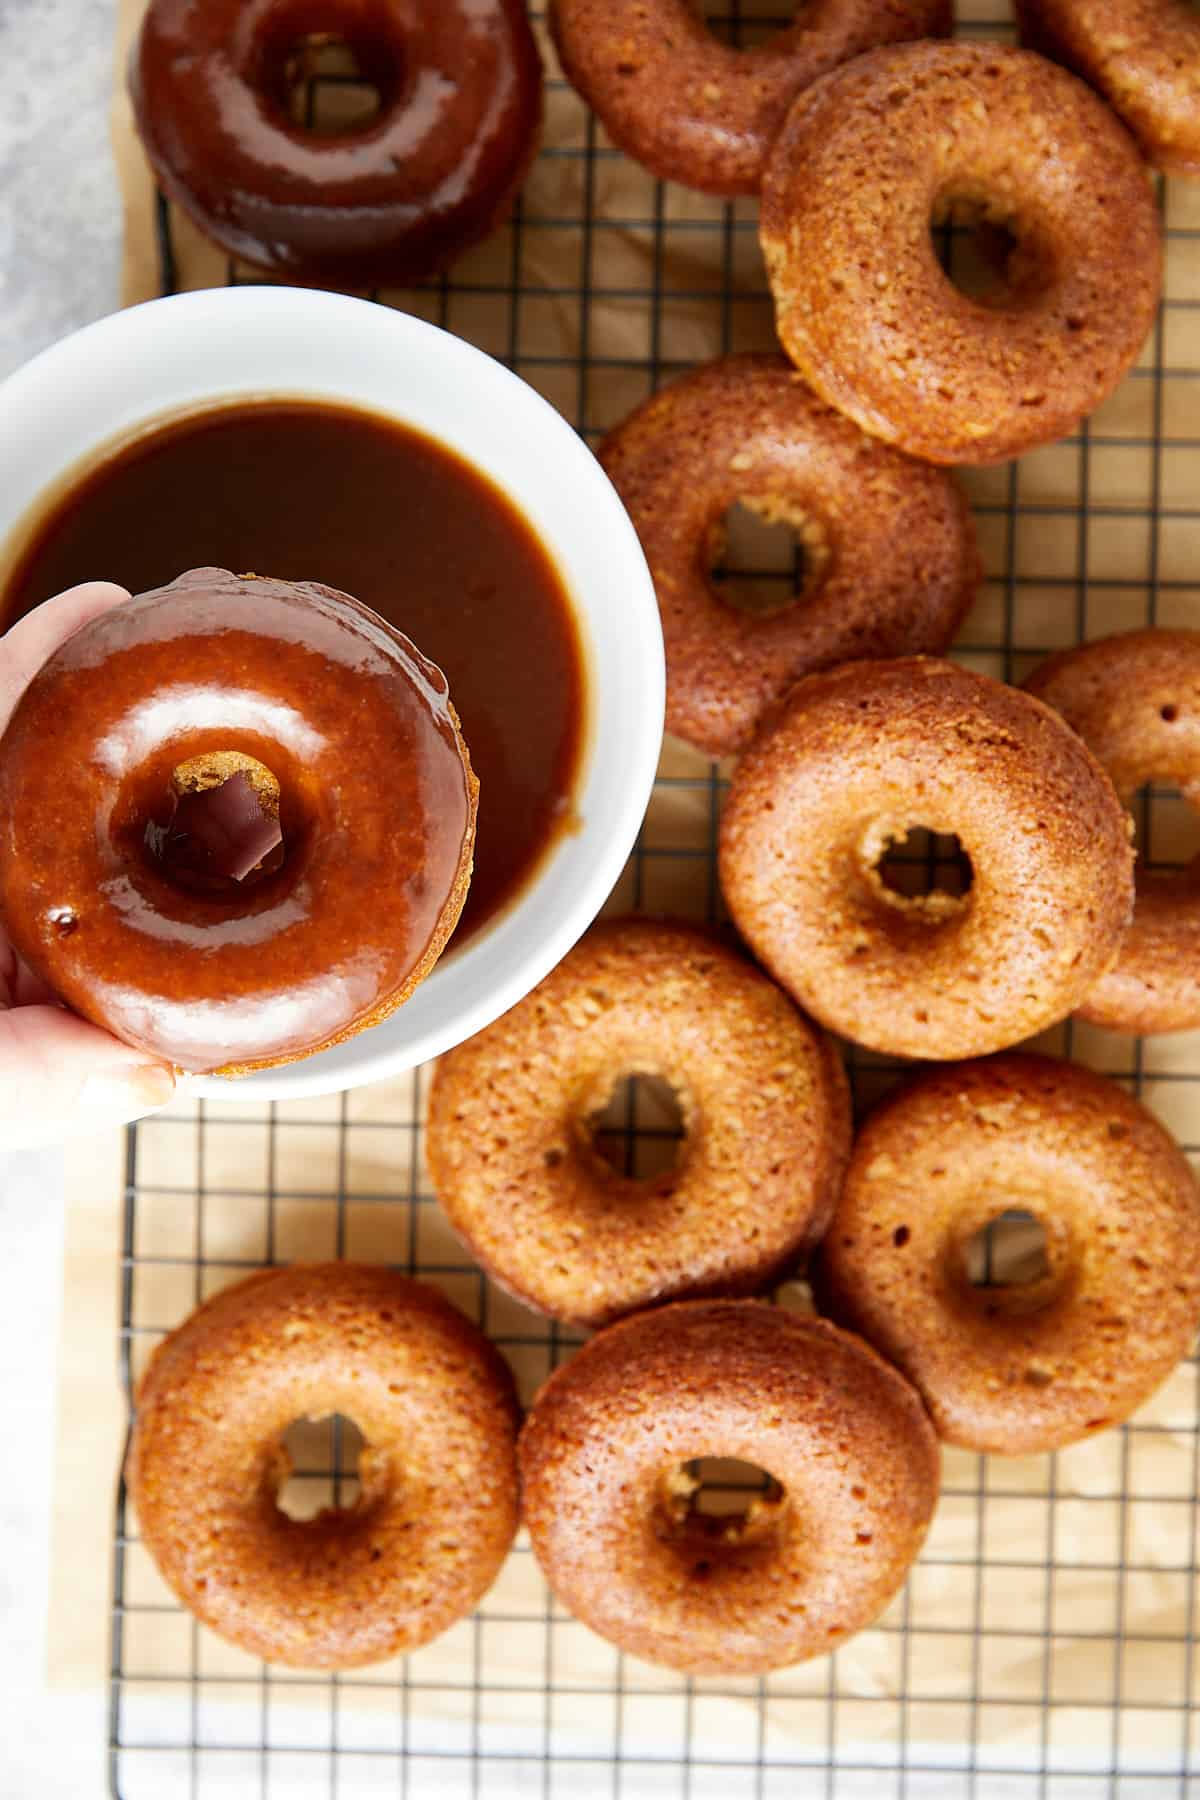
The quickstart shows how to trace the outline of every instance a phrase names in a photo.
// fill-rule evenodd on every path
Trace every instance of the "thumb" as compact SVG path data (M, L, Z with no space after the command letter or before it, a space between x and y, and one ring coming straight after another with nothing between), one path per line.
M175 1090L174 1071L58 1006L32 1005L0 1012L0 1150L19 1149L54 1142L68 1136L119 1126L169 1102Z

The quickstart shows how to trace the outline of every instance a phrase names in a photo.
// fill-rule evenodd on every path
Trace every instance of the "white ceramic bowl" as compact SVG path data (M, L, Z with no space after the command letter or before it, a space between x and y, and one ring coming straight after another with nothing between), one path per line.
M50 348L0 386L0 568L6 539L37 499L95 451L147 421L218 398L281 396L326 398L364 406L422 429L488 474L531 522L562 574L579 623L591 700L576 802L582 828L558 843L510 906L459 952L451 951L393 1018L337 1047L301 1062L234 1082L210 1077L195 1084L201 1094L260 1100L298 1098L372 1082L425 1061L475 1033L518 1001L557 963L595 916L620 874L643 817L660 749L664 702L663 646L652 583L633 529L601 467L567 423L535 391L480 351L444 331L382 306L322 292L245 286L162 299L104 319Z

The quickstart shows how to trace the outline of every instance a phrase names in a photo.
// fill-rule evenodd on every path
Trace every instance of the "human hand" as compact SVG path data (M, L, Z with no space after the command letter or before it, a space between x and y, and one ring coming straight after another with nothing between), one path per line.
M173 1071L64 1008L18 958L0 926L0 1151L49 1143L74 1134L118 1126L170 1101L176 1084ZM53 651L85 621L130 597L124 588L98 581L77 587L34 609L0 638L0 729L2 733L25 687Z

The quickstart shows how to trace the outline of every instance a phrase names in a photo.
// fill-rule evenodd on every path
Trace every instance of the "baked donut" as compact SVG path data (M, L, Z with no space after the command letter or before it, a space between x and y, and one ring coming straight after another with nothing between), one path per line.
M1147 629L1108 637L1052 657L1027 680L1026 689L1060 713L1100 760L1126 804L1139 787L1155 779L1177 785L1193 806L1200 806L1200 631ZM1200 1028L1200 858L1181 872L1138 869L1133 920L1115 965L1100 978L1079 1006L1080 1015L1098 1025L1139 1034Z
M703 366L649 399L607 438L598 452L638 531L657 590L667 657L667 728L714 757L744 749L765 711L810 670L863 656L942 651L950 643L978 588L980 567L970 509L953 478L879 444L815 398L783 357L737 354ZM767 520L789 522L801 536L807 561L803 602L773 614L753 616L725 604L709 573L723 550L725 511L738 500Z
M541 117L541 64L522 0L411 0L402 8L386 0L333 0L317 8L300 0L151 0L131 58L129 81L136 124L158 184L227 252L292 283L356 289L412 283L436 271L490 233L506 213L535 153ZM292 123L288 110L291 67L310 36L328 32L348 45L380 99L379 115L354 132L320 135Z
M17 953L70 1007L151 1056L194 1072L239 1073L290 1061L341 1041L393 1012L433 967L461 911L470 879L477 788L443 675L401 634L360 603L329 588L200 569L90 620L50 658L24 693L0 742L0 916Z
M1161 287L1161 237L1154 197L1135 145L1108 108L1068 72L1028 52L992 44L926 43L877 50L819 81L797 101L770 155L762 187L761 235L782 345L819 395L869 432L932 462L981 464L1004 460L1067 434L1110 393L1133 362L1154 319ZM969 298L946 278L935 255L930 222L946 214L1007 230L1016 242L998 291L986 300Z
M938 1498L939 1456L934 1432L913 1388L859 1340L829 1324L745 1300L679 1303L617 1323L583 1347L541 1389L523 1428L519 1448L524 1514L535 1554L556 1597L589 1627L638 1657L694 1674L756 1674L828 1652L872 1621L900 1587L926 1535ZM708 1519L692 1505L699 1483L686 1464L707 1457L739 1460L761 1467L776 1484L740 1518Z
M756 1292L822 1235L850 1149L847 1083L835 1051L758 971L702 930L681 924L629 918L597 925L535 990L495 1024L440 1059L431 1088L425 1152L433 1186L454 1228L490 1275L523 1302L564 1320L591 1327L643 1306L683 1294ZM687 1136L677 1167L646 1181L618 1175L595 1150L588 1120L604 1108L622 1075L663 1077L678 1093Z
M428 1642L473 1609L500 1569L517 1527L516 1402L509 1370L482 1334L434 1289L379 1266L334 1262L263 1270L209 1299L158 1346L140 1384L126 1475L142 1538L164 1578L185 1605L222 1637L269 1661L295 1668L346 1669L384 1660ZM276 1500L291 1470L282 1435L292 1422L334 1413L353 1418L366 1440L359 1459L360 1497L302 1522L284 1515Z
M718 42L688 0L552 0L548 18L563 72L598 115L612 141L658 176L715 194L752 194L758 191L766 156L794 98L819 76L876 45L932 35L949 36L953 17L952 0L809 0L801 17L758 47L741 50Z
M832 1030L883 1053L941 1060L1003 1048L1066 1017L1113 962L1130 915L1133 893L1129 822L1105 773L1084 745L1050 709L1014 688L934 658L846 665L800 682L735 771L720 833L719 876L733 920L758 958L796 999ZM889 888L879 866L889 848L920 828L959 839L973 876L967 894L902 895Z
M1135 135L1147 160L1166 173L1200 175L1200 22L1193 9L1177 0L1014 0L1022 41L1034 50L1063 63L1100 92Z
M1200 1322L1200 1193L1183 1154L1151 1114L1115 1084L1081 1067L1039 1056L1009 1055L923 1073L871 1114L859 1136L833 1224L821 1248L817 1287L820 1303L894 1362L919 1388L943 1440L975 1451L1029 1454L1057 1449L1127 1418L1190 1350ZM972 1286L967 1245L1006 1210L1029 1211L1045 1228L1045 1273L1014 1285Z

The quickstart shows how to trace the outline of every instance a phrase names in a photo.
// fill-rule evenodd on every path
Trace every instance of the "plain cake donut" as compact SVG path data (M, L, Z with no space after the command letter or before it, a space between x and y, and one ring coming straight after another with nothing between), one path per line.
M765 158L795 96L823 73L879 44L951 33L953 13L950 0L808 0L801 18L777 31L765 45L741 50L720 43L686 0L551 0L550 23L562 70L597 114L614 142L660 177L716 194L750 194L758 191Z
M1006 459L1064 436L1107 397L1136 358L1157 311L1162 271L1161 229L1147 174L1131 138L1103 102L1067 71L1028 52L993 44L925 43L874 51L819 81L797 101L771 153L762 189L761 234L782 345L818 394L865 430L932 462L982 464ZM1010 232L1015 244L996 292L986 300L970 298L945 276L935 254L930 224L941 215L964 217Z
M849 1092L837 1053L762 974L707 933L687 925L631 918L595 926L538 988L489 1028L440 1059L432 1084L425 1151L434 1189L451 1223L490 1275L525 1303L567 1321L594 1327L635 1308L684 1294L756 1292L813 1244L827 1224L849 1148ZM618 1175L596 1152L588 1120L602 1111L623 1075L660 1076L677 1091L686 1133L677 1166L646 1181Z
M909 1383L857 1339L826 1322L791 1315L752 1300L680 1303L612 1325L558 1369L536 1398L519 1440L523 1509L535 1554L556 1597L591 1628L635 1656L693 1674L756 1674L828 1652L874 1619L901 1586L925 1536L938 1499L939 1455L930 1422ZM764 1470L778 1484L739 1520L708 1520L691 1505L698 1483L685 1465L706 1457L736 1459Z
M1176 0L1014 0L1023 43L1066 65L1098 91L1132 130L1149 162L1168 174L1200 175L1200 22L1194 10Z
M306 0L150 0L131 58L129 82L136 124L153 171L165 192L226 252L286 280L310 285L360 289L421 281L490 233L505 215L534 155L541 116L541 63L522 0L332 0L317 7ZM347 44L380 100L378 115L354 131L320 134L297 125L289 114L290 64L312 34L330 34Z
M819 1302L893 1361L920 1389L942 1439L971 1450L1025 1455L1057 1449L1127 1418L1191 1349L1200 1320L1200 1194L1183 1153L1147 1110L1115 1084L1077 1065L1029 1055L1009 1055L926 1072L881 1104L862 1128L833 1224L822 1246L817 1284ZM1007 1209L1034 1214L1045 1230L1046 1272L1028 1283L975 1287L968 1276L969 1241Z
M1147 629L1105 638L1053 656L1030 677L1025 688L1060 713L1103 764L1126 804L1141 785L1154 781L1177 785L1191 805L1200 807L1200 631ZM1179 872L1138 868L1133 920L1115 965L1098 980L1080 1005L1080 1016L1098 1025L1142 1034L1200 1028L1200 859Z
M1129 823L1109 779L1085 746L1048 707L997 681L934 658L843 665L800 681L735 770L720 832L719 878L735 924L759 960L814 1017L841 1035L885 1053L942 1060L1004 1048L1068 1015L1115 960L1130 913L1133 893ZM889 848L920 828L960 840L973 878L966 895L894 893L879 871Z
M142 1539L173 1591L206 1625L252 1654L292 1668L346 1669L384 1660L428 1642L472 1610L497 1575L515 1533L518 1513L516 1462L517 1405L509 1370L481 1333L434 1289L379 1266L333 1262L263 1270L208 1300L158 1346L140 1383L127 1477ZM292 1422L334 1413L353 1418L366 1440L359 1459L360 1495L354 1504L301 1522L283 1514L276 1499L290 1471L282 1436Z
M235 1073L285 1063L335 1044L391 1014L432 969L461 912L471 875L477 788L443 674L400 633L360 603L332 589L200 569L92 618L54 653L26 689L0 742L0 917L22 959L74 1010L148 1054L193 1072ZM261 847L254 833L270 813L273 827Z
M945 650L978 590L980 567L971 512L954 478L874 441L814 396L784 357L746 354L703 365L649 399L603 441L599 454L638 531L655 583L667 656L667 729L715 757L744 749L765 711L804 673L850 659ZM725 603L711 576L723 546L725 512L737 501L770 521L792 524L804 544L806 582L797 605L757 617Z

